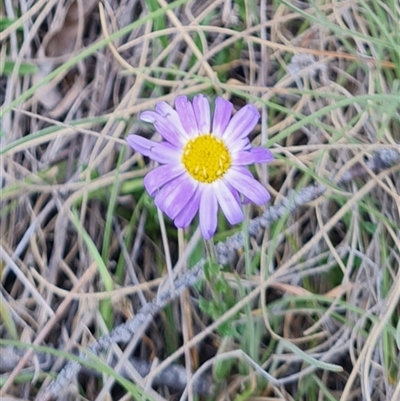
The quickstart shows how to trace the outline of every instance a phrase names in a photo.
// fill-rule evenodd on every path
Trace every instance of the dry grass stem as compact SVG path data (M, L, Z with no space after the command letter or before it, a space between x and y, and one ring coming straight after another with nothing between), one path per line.
M395 1L366 0L304 1L228 0L155 0L104 2L73 0L27 2L6 0L0 4L0 191L0 399L15 400L194 400L398 401L400 396L400 89L399 29L400 9ZM262 207L247 206L244 225L232 227L220 216L214 245L202 242L197 220L185 230L179 230L158 210L144 189L143 178L155 165L128 147L125 138L131 132L159 141L160 136L138 118L142 111L153 109L160 100L173 104L177 94L192 97L199 93L230 100L236 110L250 102L260 110L261 120L249 137L253 145L269 147L276 158L272 164L251 166L251 172L271 192L272 200Z

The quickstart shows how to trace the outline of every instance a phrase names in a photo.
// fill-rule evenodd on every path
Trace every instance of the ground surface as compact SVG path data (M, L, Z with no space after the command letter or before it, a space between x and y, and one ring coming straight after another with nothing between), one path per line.
M171 3L164 0L79 1L39 0L33 2L5 0L0 6L2 38L1 59L1 203L0 396L2 400L45 400L53 394L56 400L210 400L400 401L400 156L400 7L398 1L347 1L179 0ZM273 163L251 169L273 197L265 207L246 206L247 223L231 227L221 215L215 240L217 250L201 239L196 223L180 232L156 208L144 190L143 177L154 165L127 147L124 139L130 132L153 137L153 127L138 120L139 112L153 108L160 99L171 103L178 94L193 96L200 93L228 98L237 108L253 102L263 115L251 136L252 144L269 147L276 157ZM60 376L60 370L80 349L83 366L76 381L78 365L70 363ZM94 343L99 359L85 358L85 350ZM108 333L133 318L125 332ZM260 226L249 221L265 213ZM206 262L213 255L219 263ZM185 384L195 374L191 386Z

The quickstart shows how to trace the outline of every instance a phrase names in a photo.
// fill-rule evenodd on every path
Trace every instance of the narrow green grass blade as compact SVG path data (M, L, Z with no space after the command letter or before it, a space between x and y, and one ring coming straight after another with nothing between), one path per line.
M285 348L289 350L309 364L316 367L320 369L326 370L334 372L341 372L344 370L341 366L324 362L321 361L309 355L303 351L295 345L289 341L285 340L280 340L280 345Z
M32 64L24 62L21 62L19 66L17 73L20 76L29 75L33 75L38 69L38 67ZM2 66L0 70L0 75L11 75L13 71L15 66L15 62L7 60L6 60Z
M77 230L82 237L87 247L90 254L97 265L99 273L103 282L106 291L112 291L114 287L113 281L111 276L108 271L103 259L89 235L82 225L75 210L73 210L71 215L71 219ZM107 299L100 302L100 312L108 328L111 329L113 322L112 307L110 299Z
M82 225L77 214L76 210L73 210L71 214L71 220L76 228L78 232L82 237L87 247L90 254L97 265L99 273L101 277L105 287L106 291L112 291L114 286L113 285L113 281L111 276L102 258L93 241L87 232Z
M126 148L122 148L119 154L117 164L115 171L114 180L111 190L107 211L106 218L106 222L104 232L102 250L102 258L105 264L108 258L109 247L111 239L112 227L112 223L114 215L115 207L117 198L121 184L119 179L120 167L122 162L124 158Z
M0 339L0 347L10 346L27 350L32 349L37 353L44 353L70 361L74 361L86 367L98 372L103 373L113 378L131 394L135 399L144 401L146 400L153 401L152 398L130 381L124 378L105 362L96 356L88 352L87 355L88 359L83 359L78 356L71 354L71 353L58 350L48 347L25 343L19 341ZM0 388L8 378L6 376L0 378Z
M8 306L8 305L3 298L2 294L0 294L0 321L4 322L4 327L5 325L6 330L12 339L17 340L18 338L18 333L10 310ZM3 261L0 261L1 265Z
M326 387L324 383L315 375L312 375L312 379L316 382L319 388L324 395L328 401L337 401L337 400L329 391Z

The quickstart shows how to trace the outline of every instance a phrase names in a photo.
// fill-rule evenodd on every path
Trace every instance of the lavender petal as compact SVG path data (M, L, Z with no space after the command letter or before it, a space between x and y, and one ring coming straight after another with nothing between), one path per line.
M195 137L199 132L196 118L192 104L186 96L180 95L175 100L175 107L177 111L180 120L184 129L189 137Z
M243 172L241 167L233 167L229 170L228 170L224 176L224 179L230 183L238 192L244 195L254 203L258 205L262 205L270 199L270 195L266 189L256 180L248 175L249 174Z
M202 190L200 201L199 215L200 227L203 237L207 240L211 238L215 232L217 227L217 220L218 204L217 199L212 186L210 185L205 185Z
M164 186L157 194L155 198L155 203L159 209L163 211L167 216L173 220L184 208L193 194L194 194L199 184L187 174L183 174L166 184Z
M194 97L193 102L193 107L196 118L199 131L202 134L209 134L211 126L210 105L208 100L205 95L200 94Z
M175 226L181 228L185 228L189 226L199 209L201 192L198 187L195 192L189 200L186 205L177 216L174 221Z
M234 141L245 138L248 136L257 124L260 118L260 114L254 105L248 104L242 108L233 116L228 125L223 135L223 139L227 142L233 144Z
M270 162L275 159L272 154L269 150L262 147L255 147L247 151L240 151L233 155L233 165L248 165L256 163L265 163Z
M181 164L176 164L174 165L170 164L166 164L158 167L152 170L145 176L144 180L144 184L146 189L150 196L154 196L159 189L164 185L169 182L173 180L185 172L185 170Z
M233 105L232 103L218 96L215 102L215 108L213 120L213 125L212 132L214 136L218 137L222 137L228 125L232 115Z
M156 161L162 164L176 164L180 162L182 152L168 142L157 142L149 140L138 135L129 135L126 139L128 143L135 151Z
M177 147L182 148L186 142L189 138L183 129L180 130L178 126L177 126L166 117L162 115L155 111L145 111L140 114L140 120L153 124L158 133L167 141Z
M223 212L230 224L234 225L242 221L244 217L240 204L235 197L234 193L230 189L221 179L214 184L214 190L219 204Z

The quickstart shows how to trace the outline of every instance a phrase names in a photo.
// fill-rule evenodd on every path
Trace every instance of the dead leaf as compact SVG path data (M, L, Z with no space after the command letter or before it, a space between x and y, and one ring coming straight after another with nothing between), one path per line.
M38 58L39 70L33 78L34 84L38 83L55 69L69 55L73 53L80 41L80 37L83 33L83 29L86 19L97 3L96 0L73 0L66 4L65 10L56 10L62 14L56 17L50 31L44 36L42 45L38 51ZM78 84L81 88L85 81L85 76L79 76L80 79L76 81L67 94L61 93L57 85L65 76L60 76L50 84L44 86L37 90L35 97L47 110L53 110L52 117L56 117L64 113L71 105L81 91L76 89ZM57 62L56 58L61 58L61 62Z

